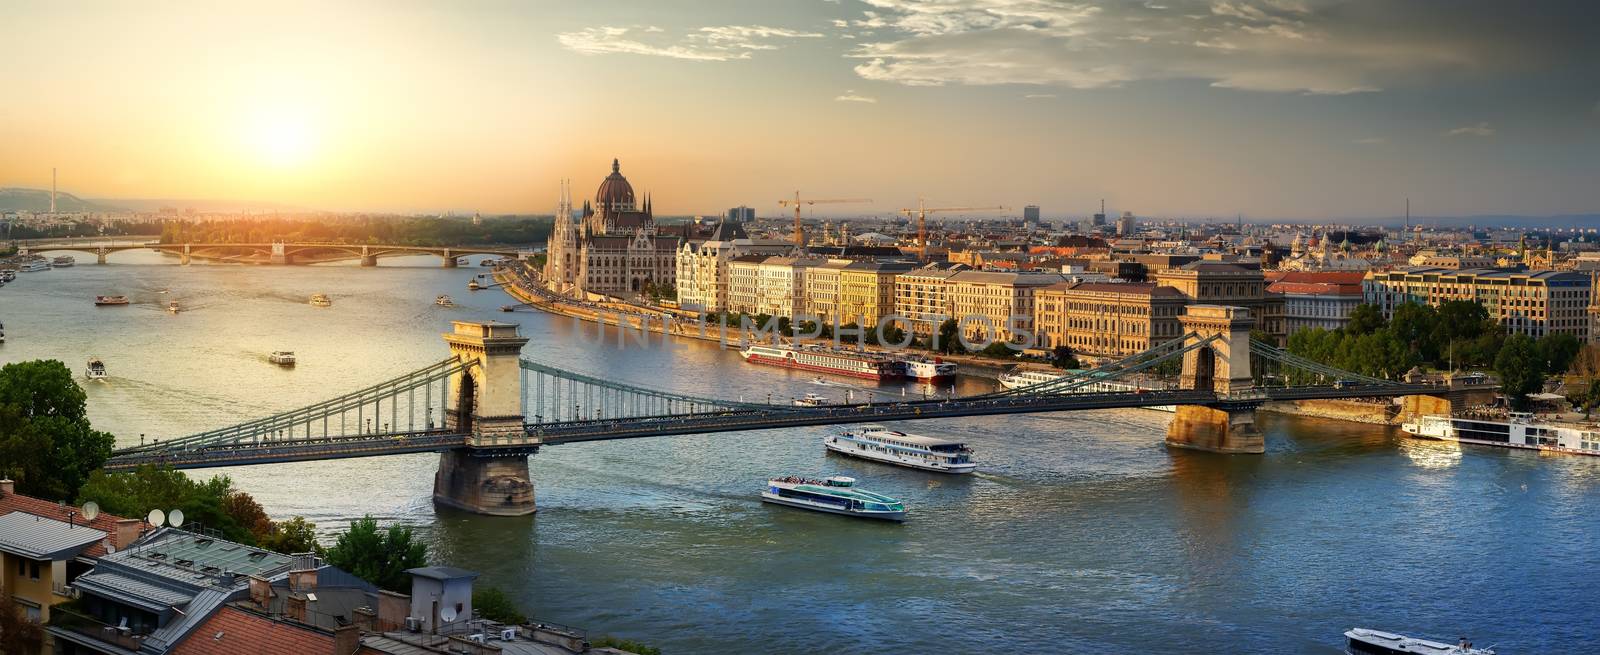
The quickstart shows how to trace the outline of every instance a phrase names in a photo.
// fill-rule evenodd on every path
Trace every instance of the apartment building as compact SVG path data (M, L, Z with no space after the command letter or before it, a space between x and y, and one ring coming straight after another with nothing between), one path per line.
M1246 307L1256 319L1258 328L1272 336L1282 345L1287 336L1283 295L1268 291L1265 276L1259 268L1227 262L1201 260L1189 263L1180 267L1158 271L1153 278L1158 285L1175 288L1188 299L1189 304L1227 305Z
M792 244L779 240L757 240L746 238L742 229L736 224L721 224L709 239L702 241L685 241L675 255L677 299L681 308L704 312L719 312L728 310L729 273L728 264L731 259L745 255L780 255L793 249Z
M804 292L805 314L819 319L823 325L842 324L849 323L848 319L839 319L839 309L838 304L841 272L853 262L846 259L829 259L821 264L808 268L803 282Z
M1282 295L1285 331L1289 335L1306 328L1339 329L1348 324L1352 312L1363 303L1362 282L1366 274L1359 271L1287 271L1269 275L1268 292Z
M1570 334L1582 340L1592 339L1588 309L1594 281L1589 274L1569 271L1529 271L1506 269L1454 269L1435 267L1407 267L1388 271L1368 273L1362 284L1365 303L1376 305L1386 318L1392 317L1394 309L1407 302L1437 306L1447 301L1462 300L1480 303L1509 333L1526 335L1537 338L1553 334Z
M803 313L805 309L804 299L805 292L804 282L807 269L823 264L824 260L781 256L771 256L756 265L755 313L790 318Z
M1138 353L1183 334L1179 320L1189 300L1176 288L1147 283L1076 282L1055 284L1038 289L1034 292L1035 326L1041 348L1069 347L1078 353L1095 357L1117 358Z
M936 332L943 320L954 317L954 311L948 291L948 279L967 268L964 264L939 264L922 267L903 273L896 278L895 293L895 314L905 318L910 325L908 329L916 336L925 338Z
M896 277L914 269L915 265L908 262L882 262L856 261L840 269L837 305L837 312L842 323L854 322L863 327L876 326L883 317L895 313Z
M1033 332L1034 306L1034 295L1037 289L1068 281L1061 274L977 271L961 271L947 279L947 291L953 316L962 322L962 333L971 341L978 343L990 339L998 341L1016 341L1019 337L1011 326Z
M756 255L749 254L733 257L727 261L728 280L726 305L726 311L737 313L757 314L758 297L762 263L768 259L769 255Z

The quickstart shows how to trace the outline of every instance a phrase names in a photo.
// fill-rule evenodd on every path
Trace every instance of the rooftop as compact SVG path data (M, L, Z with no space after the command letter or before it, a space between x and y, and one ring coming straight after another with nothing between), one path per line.
M77 554L89 546L106 538L106 533L81 524L73 524L18 511L0 516L0 551L6 552L36 560L60 560Z

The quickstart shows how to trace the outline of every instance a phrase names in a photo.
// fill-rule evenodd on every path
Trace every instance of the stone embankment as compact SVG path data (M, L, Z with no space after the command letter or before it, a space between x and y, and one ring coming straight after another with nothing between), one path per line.
M1388 401L1378 402L1332 399L1285 401L1267 403L1261 407L1261 411L1380 425L1399 425L1403 420L1399 406Z

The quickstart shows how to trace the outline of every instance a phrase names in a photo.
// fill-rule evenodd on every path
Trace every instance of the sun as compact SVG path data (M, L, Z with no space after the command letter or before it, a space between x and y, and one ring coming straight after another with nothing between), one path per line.
M306 113L292 109L278 109L262 112L253 117L246 129L245 136L250 148L263 163L276 167L295 167L307 164L314 156L318 142L316 126Z

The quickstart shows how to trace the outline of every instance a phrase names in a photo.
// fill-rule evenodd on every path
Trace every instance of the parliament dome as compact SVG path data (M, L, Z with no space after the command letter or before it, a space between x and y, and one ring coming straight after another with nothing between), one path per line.
M611 173L603 180L596 193L596 205L602 208L621 207L630 209L634 206L635 198L633 188L626 178L620 173L618 160L614 159Z

